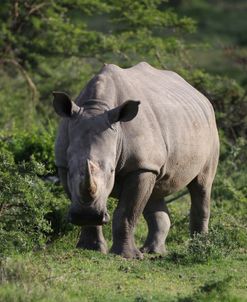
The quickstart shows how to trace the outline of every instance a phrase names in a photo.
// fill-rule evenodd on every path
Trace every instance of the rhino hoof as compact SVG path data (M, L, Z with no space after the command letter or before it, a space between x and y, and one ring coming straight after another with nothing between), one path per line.
M98 251L104 254L107 254L108 250L106 242L98 242L88 243L90 242L79 241L76 246L76 248L90 250Z
M156 246L150 245L152 246L144 246L140 248L142 249L140 249L142 253L158 254L159 254L163 255L167 253L166 249L164 245Z
M110 253L111 253L122 256L123 258L130 259L143 259L143 255L140 251L140 250L134 248L132 249L123 249L115 248L111 248Z

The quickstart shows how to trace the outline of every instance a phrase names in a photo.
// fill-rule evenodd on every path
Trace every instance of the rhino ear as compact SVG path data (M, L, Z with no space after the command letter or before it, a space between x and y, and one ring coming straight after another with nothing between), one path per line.
M53 106L57 114L62 117L71 117L75 116L79 113L81 108L74 103L66 93L62 92L58 92L54 91L53 94L54 97L53 102Z
M108 111L108 118L111 124L119 121L123 122L127 122L131 120L137 115L140 103L140 101L128 100L121 105L113 109Z

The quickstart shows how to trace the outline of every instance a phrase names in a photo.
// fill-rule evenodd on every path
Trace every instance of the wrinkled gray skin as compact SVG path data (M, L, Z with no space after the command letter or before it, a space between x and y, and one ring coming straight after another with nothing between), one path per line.
M62 183L71 200L69 216L72 223L83 226L78 247L108 252L101 225L109 220L106 205L108 195L116 197L119 201L113 216L113 245L110 251L128 258L142 258L142 252L161 253L165 251L164 243L170 227L170 221L164 197L187 187L191 196L190 227L191 234L207 232L210 212L210 193L218 162L219 144L214 112L210 102L200 93L174 72L155 69L146 63L141 63L131 68L122 69L114 65L106 65L87 85L74 104L65 93L54 92L54 108L62 118L55 146L56 162ZM138 218L143 214L148 226L148 235L141 251L135 246L134 231Z

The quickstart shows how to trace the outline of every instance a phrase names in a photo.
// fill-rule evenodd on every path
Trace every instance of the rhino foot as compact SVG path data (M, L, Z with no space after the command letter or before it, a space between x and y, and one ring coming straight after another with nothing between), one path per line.
M157 246L159 245L154 246L156 245L151 245L145 246L145 245L140 249L142 253L148 253L153 254L153 253L157 254L161 254L162 255L166 254L166 249L164 245L164 244L162 245Z
M93 250L101 252L105 254L107 254L108 250L106 242L98 241L99 242L93 241L95 242L90 242L79 240L79 241L76 246L76 248L84 249L89 250Z
M81 231L79 240L76 247L82 249L93 250L101 252L105 254L108 252L107 244L103 235L102 228L102 226L84 226Z
M116 254L128 259L143 259L143 254L136 248L126 248L112 247L110 251L110 253Z

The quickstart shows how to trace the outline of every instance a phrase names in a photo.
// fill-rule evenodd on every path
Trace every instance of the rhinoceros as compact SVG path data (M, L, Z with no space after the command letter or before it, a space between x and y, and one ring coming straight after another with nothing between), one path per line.
M141 258L144 253L165 253L165 242L170 226L170 220L164 197L187 187L191 195L190 234L207 232L210 213L210 199L211 189L217 166L219 151L219 140L213 107L207 98L194 88L175 72L157 69L144 62L129 68L124 69L112 64L105 65L98 74L92 78L74 102L65 92L53 92L54 97L53 104L56 113L62 117L59 128L55 145L55 157L60 179L71 201L68 215L72 224L83 226L77 247L107 252L107 247L101 227L110 220L107 210L107 200L109 196L115 197L118 201L112 220L113 245L109 251L127 258ZM137 249L134 238L134 229L141 214L143 214L148 226L147 238L142 248Z

